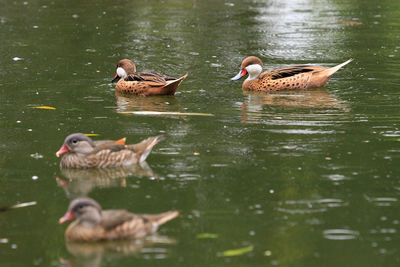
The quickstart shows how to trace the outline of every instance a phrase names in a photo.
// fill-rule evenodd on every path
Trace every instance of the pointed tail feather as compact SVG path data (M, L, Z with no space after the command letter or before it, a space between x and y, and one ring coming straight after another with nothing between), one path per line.
M147 215L145 216L151 220L152 222L157 224L157 226L164 224L169 221L175 218L179 215L179 212L175 210L173 211L168 211L163 213L151 215Z
M138 162L141 163L146 160L152 149L156 144L165 139L163 135L159 135L161 136L151 137L150 137L144 140L137 144L131 145L128 146L132 148L136 151L138 158Z
M185 75L175 80L169 81L167 81L167 85L164 87L167 92L171 95L175 94L177 88L181 83L188 75L189 74L185 74Z
M167 81L167 84L171 84L178 83L178 87L179 85L188 75L188 73L183 76L175 80Z
M323 71L324 73L325 71L325 74L329 77L331 76L341 68L351 62L354 59L351 59L347 60L347 61L336 66Z

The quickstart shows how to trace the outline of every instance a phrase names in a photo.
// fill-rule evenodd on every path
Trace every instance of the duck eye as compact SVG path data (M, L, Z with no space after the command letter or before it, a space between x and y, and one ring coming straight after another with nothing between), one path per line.
M72 142L74 144L78 143L78 140L77 139L73 139Z

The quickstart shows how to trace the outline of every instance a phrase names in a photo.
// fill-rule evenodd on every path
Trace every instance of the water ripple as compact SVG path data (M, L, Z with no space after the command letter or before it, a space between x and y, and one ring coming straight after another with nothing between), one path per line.
M329 208L346 206L347 203L340 199L326 198L328 199L308 200L291 200L283 201L279 202L277 210L281 212L292 214L305 214L325 212Z
M347 179L344 175L338 174L332 174L328 175L323 175L323 176L328 178L329 180L334 181L340 181L348 179L348 177Z
M308 134L306 135L313 134L335 134L339 132L332 130L319 130L301 129L279 129L281 130L268 129L267 132L276 133L295 134Z
M354 230L344 229L327 229L329 230L324 230L323 233L324 238L332 240L348 240L357 238L359 236L359 232Z
M392 206L396 201L397 203L398 199L393 197L370 197L365 195L364 197L365 197L367 201L372 203L376 206Z

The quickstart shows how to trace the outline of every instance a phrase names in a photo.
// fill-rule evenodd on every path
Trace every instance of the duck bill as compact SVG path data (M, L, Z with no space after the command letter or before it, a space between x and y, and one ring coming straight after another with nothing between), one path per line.
M76 218L75 217L75 216L72 211L67 211L64 216L59 219L59 224L62 224L68 221L70 221Z
M117 72L113 80L111 81L112 83L115 82L119 81L120 77L119 78L118 74Z
M56 156L59 157L60 157L60 155L64 154L70 151L67 145L63 145L56 153Z
M230 79L233 80L238 80L242 77L247 74L247 73L246 69L241 69L237 75Z

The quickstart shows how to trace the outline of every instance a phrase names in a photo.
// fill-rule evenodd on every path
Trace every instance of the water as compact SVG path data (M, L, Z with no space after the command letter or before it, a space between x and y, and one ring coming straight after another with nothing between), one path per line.
M0 122L1 126L0 187L0 202L3 206L33 201L38 204L0 213L0 255L2 266L128 266L132 265L165 266L399 266L399 184L400 96L398 89L400 4L394 1L297 1L161 1L110 2L6 1L0 7ZM155 213L177 208L182 214L179 218L161 227L158 235L143 242L113 242L97 244L71 244L64 241L65 226L57 224L58 218L63 215L71 198L86 194L99 201L104 208L122 208L141 213ZM73 132L96 133L99 139L118 139L125 136L131 144L148 136L164 134L167 140L157 145L147 161L148 166L108 171L62 171L55 154L66 136ZM241 82L231 82L230 78L238 72L241 60L248 55L260 56L266 67L308 63L333 66L350 58L355 60L337 73L325 87L311 90L268 94L250 94L241 92ZM111 81L115 73L115 63L122 58L132 58L140 70L154 70L176 76L190 73L174 97L129 98L115 95ZM125 111L211 112L212 117L192 116L150 116L121 114ZM225 257L223 251L251 247L251 251L239 256ZM35 109L34 106L52 106L55 110Z

